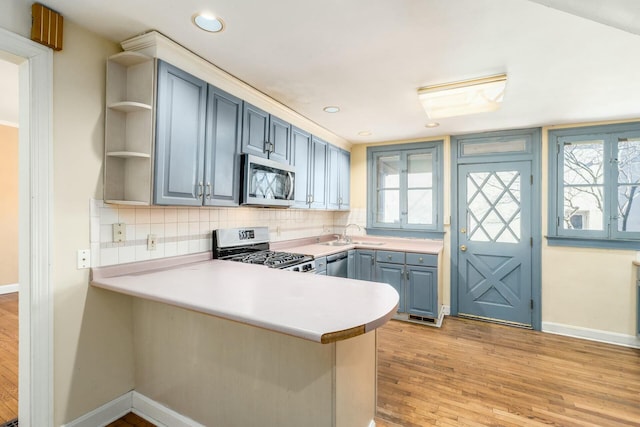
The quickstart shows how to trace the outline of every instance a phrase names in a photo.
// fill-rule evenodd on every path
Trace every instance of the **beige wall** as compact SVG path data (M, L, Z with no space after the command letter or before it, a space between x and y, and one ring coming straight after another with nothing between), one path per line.
M70 421L96 408L133 388L132 319L130 298L89 287L89 270L76 270L76 250L90 247L90 199L102 196L102 168L104 132L105 59L119 50L117 46L65 19L65 33L64 50L54 54L54 116L53 257L54 321L54 426Z
M542 258L542 313L543 329L546 323L551 323L608 332L630 336L635 336L636 303L635 286L635 269L631 264L636 258L636 251L547 246L547 241L543 237ZM543 235L547 234L548 178L548 131L552 129L611 123L616 122L601 122L543 128L542 137L543 148L542 159L542 225Z
M0 189L0 244L0 286L2 285L18 283L18 128L0 125Z

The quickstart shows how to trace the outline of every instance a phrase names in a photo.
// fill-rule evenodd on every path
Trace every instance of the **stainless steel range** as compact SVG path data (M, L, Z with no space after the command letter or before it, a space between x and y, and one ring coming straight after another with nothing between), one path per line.
M242 228L220 229L213 231L213 258L262 265L272 268L302 272L315 272L315 262L312 256L302 254L274 251L269 249L269 233L267 227L253 227L251 228Z

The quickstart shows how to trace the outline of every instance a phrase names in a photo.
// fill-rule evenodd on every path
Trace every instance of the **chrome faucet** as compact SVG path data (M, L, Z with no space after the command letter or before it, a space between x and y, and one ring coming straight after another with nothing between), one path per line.
M347 242L351 242L351 238L348 236L347 235L347 230L350 226L354 226L357 227L358 231L360 231L363 229L357 224L351 223L346 225L343 232L342 239Z

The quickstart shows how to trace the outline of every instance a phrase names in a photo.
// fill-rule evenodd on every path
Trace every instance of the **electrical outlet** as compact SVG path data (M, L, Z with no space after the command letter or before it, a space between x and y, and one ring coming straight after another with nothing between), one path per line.
M126 224L124 223L114 223L112 226L113 238L113 242L116 243L120 243L125 241L126 239Z
M156 250L157 240L157 236L154 234L150 234L148 235L147 244L147 250L152 251Z
M84 250L78 250L77 255L77 269L83 269L90 268L91 257L90 256L90 252L89 248Z

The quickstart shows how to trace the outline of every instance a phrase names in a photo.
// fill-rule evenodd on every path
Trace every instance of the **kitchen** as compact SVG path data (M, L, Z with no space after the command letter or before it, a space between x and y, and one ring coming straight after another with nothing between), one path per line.
M55 395L53 415L55 425L70 422L133 387L133 375L130 351L131 343L130 300L87 289L88 271L75 270L77 249L88 247L92 239L88 226L77 228L92 216L88 199L102 200L101 169L103 163L104 67L106 58L121 50L117 44L127 36L111 41L83 29L78 21L68 18L64 51L54 55L53 108L55 112L53 131L53 189L54 243L55 261L52 272L55 351L53 358L56 381L51 382ZM635 250L550 247L540 238L542 247L542 284L541 319L548 327L569 329L572 334L594 334L603 339L617 339L633 343L635 313L634 295L635 273L631 263L636 259ZM273 233L272 241L342 232L340 227L352 222L362 224L366 222L366 191L355 185L366 182L366 147L356 143L351 150L351 210L349 214L330 211L308 212L238 208L186 210L191 217L185 221L173 221L171 207L164 210L164 223L187 223L189 228L204 223L202 211L208 212L207 229L259 225L266 221ZM637 39L635 35L549 10L553 20L565 22L584 38L584 31L621 50L632 51ZM633 120L638 114L606 111L616 106L607 101L587 118L558 114L534 125L581 124L599 121ZM30 24L29 5L14 0L0 22L3 27L28 38ZM128 208L123 215L140 214L142 228L159 224L158 209ZM441 127L426 137L410 138L422 141L444 139L438 135L471 133L474 128L446 129L443 122ZM444 164L444 216L448 216L451 172L450 165ZM208 238L175 241L175 247L206 245ZM484 119L479 115L456 123L480 129ZM546 192L542 198L542 230L546 230ZM442 269L443 283L450 283L450 265L444 264ZM124 260L135 260L137 247L132 246L124 256ZM526 7L530 13L542 13L543 8L532 3ZM445 158L450 158L449 137L444 136ZM450 258L449 242L445 241L443 263ZM628 86L628 93L635 91L632 80L620 77ZM451 300L450 289L443 286L444 301ZM512 123L504 128L524 128L526 123ZM577 48L582 45L573 38L567 42ZM107 251L105 260L113 259L115 251ZM58 7L67 16L72 8ZM546 128L542 133L543 144L547 144ZM185 209L176 209L175 215L184 215ZM542 167L543 184L546 179L546 167ZM459 52L475 59L473 52ZM600 283L613 283L611 287L603 288ZM595 313L615 313L615 315L592 315ZM116 318L117 325L104 319ZM577 112L577 108L567 108L566 112ZM427 117L419 118L421 128ZM394 139L381 136L381 141ZM336 120L334 115L324 120ZM447 80L451 73L439 80Z

